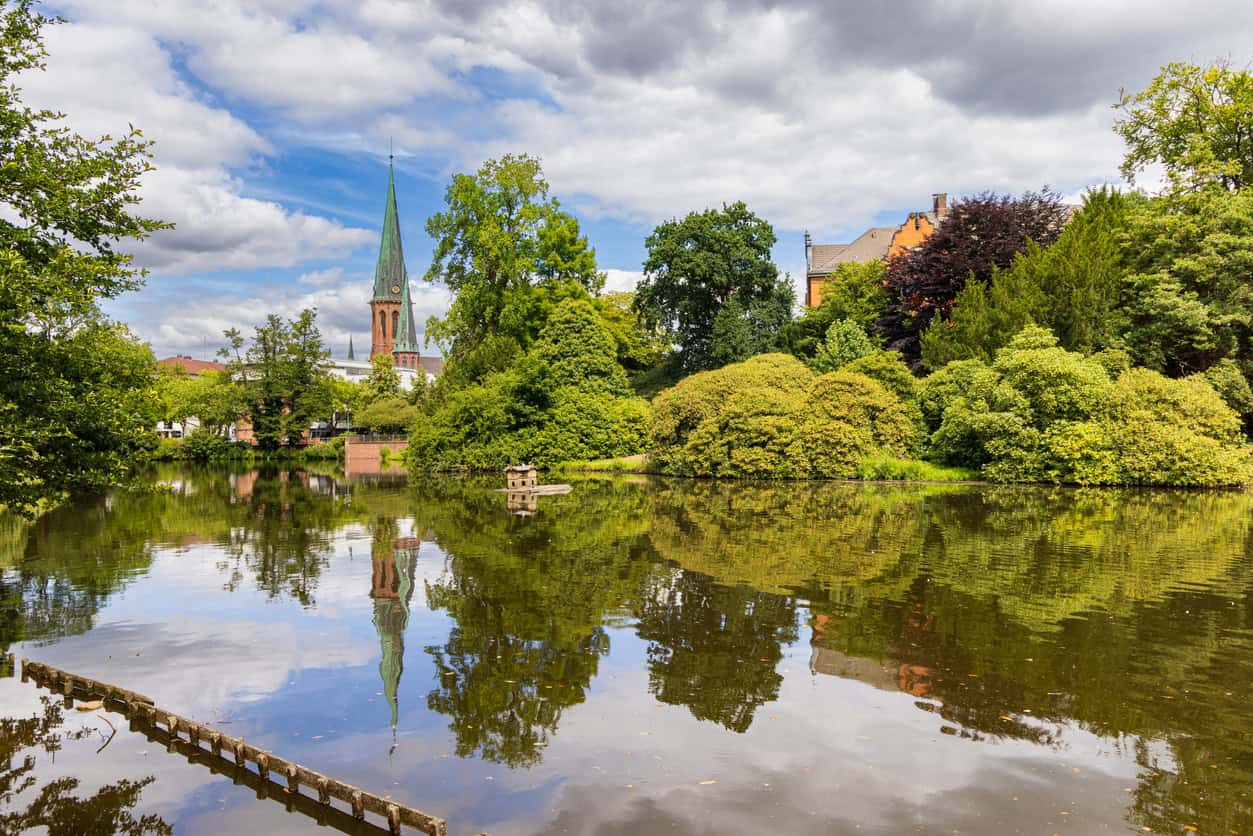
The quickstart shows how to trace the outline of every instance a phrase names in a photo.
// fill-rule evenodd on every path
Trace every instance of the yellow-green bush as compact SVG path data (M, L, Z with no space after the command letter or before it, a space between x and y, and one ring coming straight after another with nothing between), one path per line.
M914 401L918 395L919 380L910 372L899 351L881 350L858 358L840 367L839 371L852 372L864 375L880 383L904 402Z
M979 467L989 480L1012 482L1047 481L1084 484L1209 486L1238 484L1251 479L1249 449L1241 447L1241 420L1204 378L1171 379L1144 368L1126 369L1112 383L1104 365L1056 346L1049 332L1031 326L999 353L991 369L976 360L950 364L923 383L920 399L928 421L940 420L930 440L930 456L949 465Z
M689 436L703 421L716 415L732 394L753 387L784 392L803 393L813 378L812 372L796 358L781 354L764 354L713 371L701 372L687 377L671 388L662 392L653 400L650 439L652 459L663 472L690 474L683 451Z
M696 476L755 478L856 477L860 463L868 455L903 457L914 447L919 429L910 409L880 383L864 375L841 371L814 378L799 361L782 355L765 355L687 378L654 400L651 462L663 472Z
M880 383L864 375L846 371L837 371L819 377L810 388L800 429L813 475L831 478L856 478L862 459L871 455L902 457L913 451L918 440L918 427L910 411L902 401Z

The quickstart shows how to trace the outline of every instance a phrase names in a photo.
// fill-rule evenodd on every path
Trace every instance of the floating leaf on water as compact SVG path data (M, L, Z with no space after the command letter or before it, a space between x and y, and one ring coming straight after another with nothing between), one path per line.
M707 780L699 782L702 785L710 785L715 784L718 782L716 780L710 779L712 780Z
M87 701L76 704L75 708L79 711L85 712L98 710L103 707L103 702L99 700L95 700L91 701Z

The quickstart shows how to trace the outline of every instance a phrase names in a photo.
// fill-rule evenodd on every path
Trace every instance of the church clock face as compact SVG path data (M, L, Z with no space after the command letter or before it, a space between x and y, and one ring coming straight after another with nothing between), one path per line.
M397 294L400 292L401 288L398 284L393 284L390 289L393 294Z

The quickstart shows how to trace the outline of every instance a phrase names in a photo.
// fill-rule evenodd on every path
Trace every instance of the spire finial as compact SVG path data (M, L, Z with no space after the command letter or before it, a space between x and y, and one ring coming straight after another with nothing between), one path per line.
M393 164L394 157L393 138L389 134L389 167Z

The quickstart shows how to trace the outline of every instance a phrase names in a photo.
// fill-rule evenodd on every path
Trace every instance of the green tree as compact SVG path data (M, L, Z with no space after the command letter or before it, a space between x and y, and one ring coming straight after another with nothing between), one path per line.
M1124 93L1115 107L1123 113L1114 126L1127 144L1127 153L1121 169L1128 182L1150 165L1159 164L1165 169L1172 191L1196 191L1214 183L1235 192L1253 183L1253 73L1220 63L1206 67L1176 61L1165 66L1145 90L1132 94Z
M165 411L164 420L186 423L191 418L197 419L202 430L218 436L227 436L231 424L248 413L248 403L244 386L230 379L230 375L218 374L192 375L176 374L163 380Z
M710 209L659 224L645 241L648 252L644 265L645 275L636 292L635 305L647 322L661 327L673 334L686 368L693 370L715 366L713 351L714 328L720 312L733 298L753 325L753 340L756 350L764 350L790 316L793 293L789 277L781 276L771 260L771 249L776 240L773 228L740 201L717 210Z
M1231 193L1217 187L1145 201L1129 218L1125 256L1130 270L1124 290L1124 307L1128 321L1124 334L1127 345L1136 362L1176 377L1202 371L1227 356L1239 363L1247 376L1253 369L1253 188Z
M1127 270L1123 254L1128 216L1133 200L1111 189L1089 191L1082 206L1053 245L1043 248L1030 241L1007 270L994 267L987 283L969 283L957 296L948 320L936 319L920 338L924 365L934 370L955 359L979 359L989 363L1000 348L1030 323L1050 327L1064 348L1090 353L1119 345L1126 323L1123 297Z
M134 127L118 137L87 138L61 125L61 113L24 106L16 79L23 72L42 71L47 59L41 32L52 21L34 12L30 0L18 0L0 7L0 203L7 208L0 220L0 505L30 510L73 493L96 490L124 479L137 452L150 442L158 411L150 353L124 330L103 318L97 302L142 285L143 274L121 247L168 225L133 214L140 178L150 170L150 145Z
M630 292L602 293L593 299L593 303L597 308L601 321L614 340L617 360L628 373L638 373L657 367L665 361L671 349L664 332L656 326L649 326L634 308L635 294Z
M834 371L859 358L869 355L875 351L875 346L862 326L852 319L846 319L833 323L827 333L825 339L818 347L811 365L814 370L820 373Z
M244 352L244 339L236 328L225 331L229 347L219 350L223 356L231 359L227 369L231 378L244 386L255 438L260 447L268 449L297 444L313 422L329 418L334 405L331 378L324 364L331 354L323 343L316 322L316 310L307 309L289 321L273 314L267 317L266 323L256 328L252 342Z
M747 359L754 354L752 328L742 305L733 296L718 311L714 318L710 337L709 366L715 368Z
M824 283L820 304L803 312L801 316L786 325L779 336L779 346L805 361L812 358L833 324L845 319L852 319L868 331L884 313L889 300L883 285L886 268L886 262L878 261L840 264Z
M406 433L418 415L418 410L401 397L383 397L375 400L354 416L354 425L371 431L383 433Z
M573 216L561 210L558 201L550 196L538 160L524 155L506 155L497 160L487 160L475 175L456 174L445 192L446 211L431 215L425 228L436 244L426 280L443 281L455 296L446 317L428 321L428 335L447 346L450 363L455 364L497 335L514 340L522 348L529 347L546 321L548 312L564 298L586 298L603 287L604 275L596 270L595 255Z
M371 400L399 397L401 390L401 380L392 355L385 353L381 353L371 358L371 371L366 383Z

